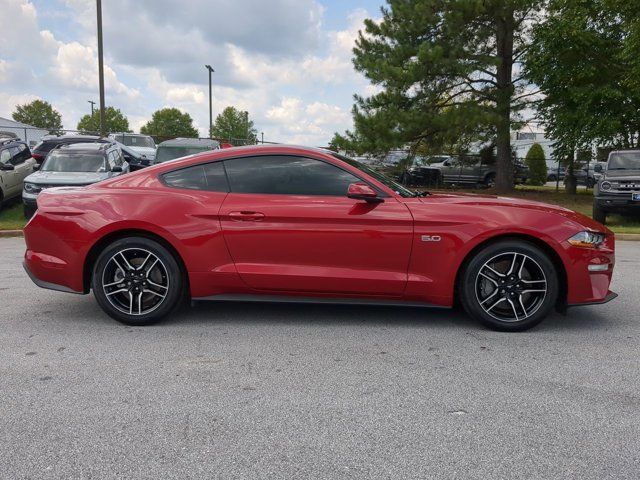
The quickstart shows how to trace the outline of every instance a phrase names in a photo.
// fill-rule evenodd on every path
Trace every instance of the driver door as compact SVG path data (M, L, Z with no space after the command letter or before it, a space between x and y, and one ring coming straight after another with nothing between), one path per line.
M348 185L362 180L349 172L323 160L282 155L227 159L225 166L231 190L221 207L220 216L224 237L239 274L244 282L253 289L268 292L318 293L355 295L360 294L396 297L402 295L407 281L407 270L412 243L413 219L407 207L392 197L385 197L382 203L371 203L346 197Z

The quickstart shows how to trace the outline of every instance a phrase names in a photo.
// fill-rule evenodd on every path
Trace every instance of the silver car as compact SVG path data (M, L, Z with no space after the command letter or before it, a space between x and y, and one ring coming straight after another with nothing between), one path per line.
M28 146L22 141L13 138L5 139L0 139L0 209L2 206L3 202L15 197L19 197L22 189L24 179L33 172L36 161L32 156Z
M129 165L124 159L120 148L114 143L78 143L70 145L62 145L50 151L40 168L24 180L24 186L22 194L25 218L31 218L37 207L36 199L39 193L46 188L65 186L85 186L129 172Z

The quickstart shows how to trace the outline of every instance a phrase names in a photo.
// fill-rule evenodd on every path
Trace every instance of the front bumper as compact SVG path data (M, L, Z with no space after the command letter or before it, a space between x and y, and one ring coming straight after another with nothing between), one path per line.
M614 292L610 291L608 291L607 295L601 300L597 300L589 302L585 302L576 304L568 304L567 307L583 306L590 305L596 305L608 303L618 297L618 294Z
M632 192L626 192L622 194L615 194L605 195L601 193L595 199L595 201L600 208L606 211L623 211L636 212L640 213L640 201L636 201L632 200Z

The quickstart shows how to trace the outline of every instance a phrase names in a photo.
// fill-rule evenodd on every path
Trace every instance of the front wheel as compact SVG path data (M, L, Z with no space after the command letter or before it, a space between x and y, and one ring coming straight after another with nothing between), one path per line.
M96 300L103 310L114 319L129 325L149 325L157 322L170 313L179 305L183 292L184 280L176 259L166 248L155 241L142 237L130 237L117 240L108 246L99 256L94 266L91 284Z
M558 292L558 279L555 267L549 257L536 246L526 241L512 240L503 240L487 246L475 255L468 263L461 278L460 291L460 300L466 312L492 329L502 331L521 331L529 329L541 322L551 311L556 303Z
M606 219L607 215L606 211L601 208L596 199L594 199L593 204L592 214L592 218L603 225L607 224L606 223Z
M484 183L487 188L494 188L495 186L496 174L494 173L489 173L485 178Z

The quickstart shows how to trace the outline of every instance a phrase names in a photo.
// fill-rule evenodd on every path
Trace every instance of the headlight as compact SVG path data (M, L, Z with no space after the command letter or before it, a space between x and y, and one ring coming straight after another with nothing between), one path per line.
M582 231L569 238L568 241L571 245L579 247L588 248L594 248L598 246L604 242L605 238L605 234L596 232L588 231Z
M607 191L611 189L611 183L607 181L603 181L600 186L600 189L604 191Z
M26 183L25 181L24 186L24 191L27 193L33 194L37 194L41 192L42 188L41 186L31 183Z

